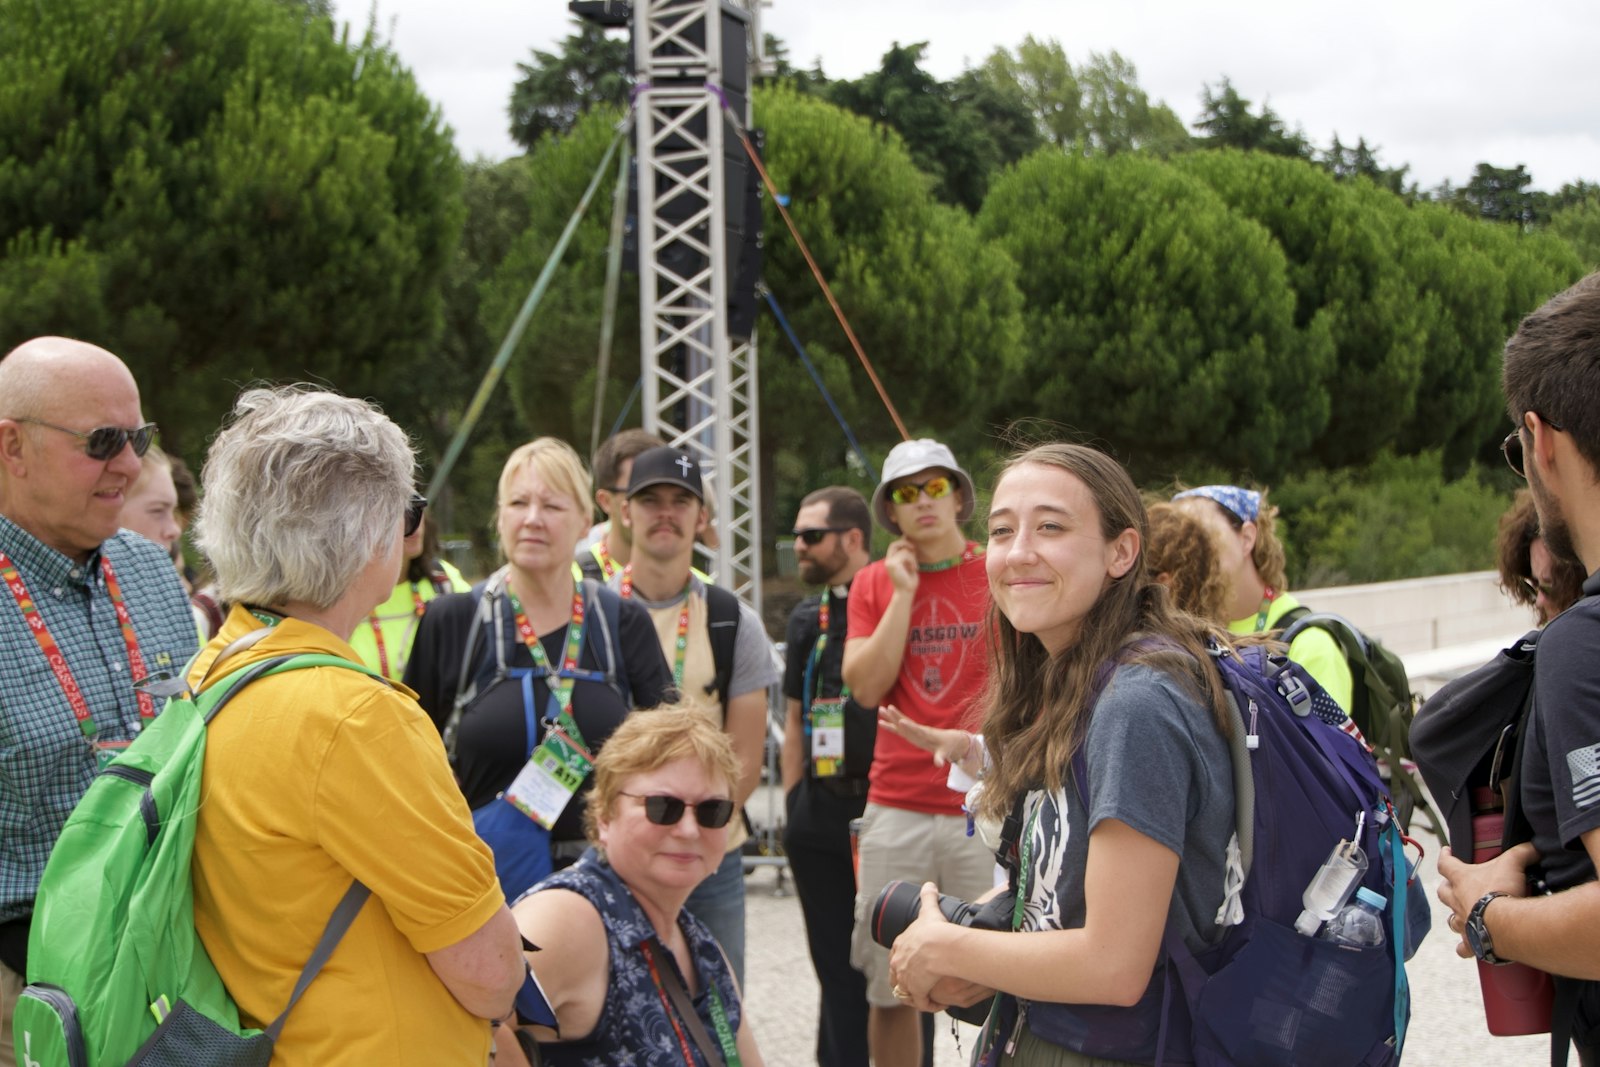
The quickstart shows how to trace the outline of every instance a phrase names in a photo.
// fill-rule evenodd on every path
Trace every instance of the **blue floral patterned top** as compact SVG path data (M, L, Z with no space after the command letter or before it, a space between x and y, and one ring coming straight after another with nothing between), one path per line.
M653 980L641 946L655 937L655 931L635 898L611 867L591 847L576 864L547 878L530 892L559 888L578 893L594 905L603 920L609 952L610 976L603 1008L595 1030L586 1037L538 1046L548 1067L684 1067L684 1051L661 993ZM733 975L716 940L704 924L684 910L678 916L699 979L692 1005L713 1042L717 1041L709 991L713 982L721 998L732 1034L738 1033L742 1011ZM711 1067L691 1038L692 1067ZM678 966L670 951L660 960L659 949L657 966Z

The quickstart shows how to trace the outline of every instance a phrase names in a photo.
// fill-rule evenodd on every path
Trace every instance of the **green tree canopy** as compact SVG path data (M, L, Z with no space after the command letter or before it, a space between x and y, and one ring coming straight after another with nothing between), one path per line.
M1289 130L1284 121L1269 105L1263 104L1260 113L1252 112L1252 102L1242 96L1227 77L1223 77L1217 89L1207 85L1202 89L1202 114L1193 126L1203 132L1202 142L1208 147L1241 149L1300 158L1310 158L1313 149L1300 129Z
M166 444L194 459L241 384L253 379L316 378L352 394L377 396L398 419L415 426L448 370L431 357L441 323L440 283L459 234L459 162L438 114L388 48L370 36L350 46L333 39L330 24L270 0L171 0L155 5L128 0L0 1L0 250L0 349L47 330L83 336L124 356L140 382L147 413L161 423Z
M559 54L533 49L533 63L517 63L521 76L513 87L509 108L511 139L529 151L545 133L563 134L572 129L581 115L598 106L618 108L626 105L631 83L628 75L630 46L627 38L610 35L595 22L579 20L579 32L564 38Z
M1341 141L1336 131L1331 146L1320 157L1321 164L1337 179L1345 181L1363 177L1398 195L1409 195L1413 200L1418 193L1414 182L1408 191L1405 181L1410 165L1393 168L1384 167L1379 160L1380 148L1368 145L1364 137L1359 138L1356 146L1346 146Z
M1550 232L1569 243L1586 269L1593 270L1600 266L1600 190L1591 185L1586 192L1554 211L1550 223Z
M1057 420L1109 444L1141 477L1162 476L1195 461L1218 462L1271 479L1311 447L1327 422L1334 347L1325 315L1296 325L1296 296L1283 252L1264 228L1233 211L1207 185L1158 160L1131 154L1096 160L1041 151L998 180L979 218L982 231L1028 268L1021 272L1031 353L1022 377L1008 384L1009 412Z
M1029 34L1014 50L996 49L976 72L999 91L1015 95L1031 115L1041 136L1051 144L1092 154L1105 154L1142 149L1164 155L1187 147L1190 140L1181 120L1163 102L1152 103L1138 83L1135 66L1115 51L1108 54L1091 53L1087 64L1075 70L1058 40L1039 40Z
M982 438L996 409L993 382L1020 368L1023 355L1021 306L1016 267L1003 251L983 241L968 215L933 201L900 140L822 102L789 91L758 93L755 118L768 130L767 167L790 202L789 210L896 405L908 422L959 443ZM864 442L893 443L895 430L779 217L767 204L766 277L828 385ZM771 429L776 444L826 432L826 408L780 334L768 328L762 356L763 396L773 399L763 416L763 436Z
M1571 247L1546 234L1523 234L1514 229L1462 216L1442 205L1421 203L1394 219L1402 267L1416 282L1428 342L1415 417L1396 443L1405 452L1440 447L1446 470L1457 474L1471 458L1496 460L1494 450L1504 432L1503 400L1499 380L1501 349L1523 316L1583 274Z
M1032 122L1017 94L998 91L971 78L943 84L921 68L926 42L903 46L896 44L884 55L881 68L853 81L834 81L825 88L828 101L880 123L899 134L918 169L930 176L938 199L976 211L981 204L992 174L1039 144L1032 131Z
M554 434L586 453L596 380L596 359L602 314L602 297L615 171L603 178L604 195L597 195L577 231L506 373L506 387L527 439ZM505 178L524 168L528 177L517 179L513 188L528 197L520 209L526 225L515 233L495 235L506 242L503 258L480 282L480 318L491 355L498 348L616 132L619 111L599 107L580 117L566 136L540 140L526 159L507 162ZM613 366L618 376L608 384L608 396L617 409L639 372L637 277L627 274L619 297Z
M1303 329L1323 318L1336 348L1336 379L1327 395L1330 415L1312 453L1320 463L1331 466L1365 462L1394 441L1414 413L1427 339L1417 312L1418 292L1399 265L1395 215L1405 213L1404 203L1392 196L1361 196L1316 165L1300 159L1236 150L1193 153L1176 159L1174 166L1208 184L1234 211L1265 226L1288 259L1290 281L1296 293L1295 324ZM1302 392L1297 390L1275 401L1293 411Z
M1547 195L1531 187L1533 179L1522 163L1510 168L1479 162L1466 185L1440 198L1463 212L1486 221L1527 228L1545 220Z

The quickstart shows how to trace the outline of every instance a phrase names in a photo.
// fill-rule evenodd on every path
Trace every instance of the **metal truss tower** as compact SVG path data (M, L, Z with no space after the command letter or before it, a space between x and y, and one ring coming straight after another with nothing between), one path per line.
M633 35L638 86L635 116L644 427L701 459L721 541L711 560L718 582L761 610L761 540L759 487L757 350L753 329L748 339L729 336L729 296L741 244L733 235L743 218L746 160L742 146L721 111L724 98L746 126L749 121L749 58L756 53L754 0L634 0Z

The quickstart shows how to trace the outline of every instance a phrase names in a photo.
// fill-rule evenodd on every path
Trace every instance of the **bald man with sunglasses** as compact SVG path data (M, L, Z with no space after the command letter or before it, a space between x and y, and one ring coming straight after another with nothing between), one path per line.
M118 527L124 499L154 438L155 426L143 420L136 383L122 360L101 348L65 338L45 337L25 342L0 360L0 664L0 907L0 1067L15 1067L10 1020L23 984L32 902L51 847L71 810L100 769L160 710L161 700L142 691L139 682L179 671L196 650L196 631L185 595L167 553L150 541Z

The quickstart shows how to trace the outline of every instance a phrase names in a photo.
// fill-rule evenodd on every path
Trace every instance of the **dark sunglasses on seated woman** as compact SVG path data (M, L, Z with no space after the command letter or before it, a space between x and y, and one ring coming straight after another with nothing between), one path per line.
M41 426L74 436L85 442L85 452L90 459L97 461L108 461L121 453L123 449L131 443L135 455L142 458L149 449L157 432L156 423L148 422L133 428L109 426L100 427L84 432L56 425L42 420L23 417L14 421Z
M717 829L726 826L731 818L736 806L732 799L722 798L707 799L691 805L683 799L668 795L643 795L623 793L621 795L643 800L647 820L654 824L664 826L676 826L681 820L686 808L692 808L697 823L705 829Z
M405 537L411 537L421 525L423 515L428 503L427 498L418 493L413 493L407 503L404 518L403 532Z

